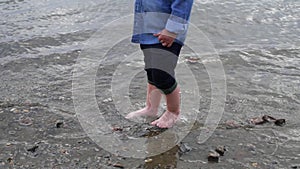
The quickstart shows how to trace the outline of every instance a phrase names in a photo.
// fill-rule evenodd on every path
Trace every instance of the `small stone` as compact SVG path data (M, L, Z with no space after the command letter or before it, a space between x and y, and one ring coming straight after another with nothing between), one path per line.
M6 146L11 146L13 144L9 143L6 143Z
M179 146L179 149L181 153L185 153L190 151L193 149L190 147L185 143L181 143Z
M211 151L208 155L208 157L207 157L209 162L214 162L218 163L219 161L220 154L215 151Z
M56 124L56 128L60 128L63 127L63 123L64 125L63 121L57 121Z
M33 153L36 152L36 151L38 147L37 145L36 145L26 150Z
M32 119L28 117L22 116L21 116L18 121L20 125L27 126L34 124L33 123Z
M256 168L258 167L258 163L254 162L253 164L252 162L252 166Z
M62 149L59 151L63 154L69 154L69 153L66 149Z
M250 144L250 143L246 145L249 151L255 152L254 151L256 150L256 146L252 144Z
M273 117L268 115L265 115L261 118L266 122L271 122L275 120L277 120Z
M110 98L106 98L108 99L104 99L103 102L106 103L114 101Z
M218 146L215 150L216 152L220 154L220 156L224 156L224 154L226 150L225 146Z
M112 130L115 131L122 131L124 130L120 127L113 127Z
M20 109L19 111L17 108L13 108L9 111L15 113L20 113Z
M30 111L26 109L22 111L25 113L29 113Z
M60 95L58 99L61 100L65 100L65 97L61 96Z
M286 124L286 120L284 119L277 119L274 123L275 125L280 126L284 126Z
M14 158L10 157L7 159L7 161L9 164L13 164L13 159Z
M242 126L235 121L231 120L230 121L226 121L226 123L225 121L226 129L236 129Z
M145 163L149 163L153 161L153 159L149 158L150 159L146 159L145 162Z
M9 136L10 135L13 135L17 132L15 131L11 130L13 131L8 131Z
M194 57L190 57L185 60L190 63L195 63L199 62L200 58Z
M122 168L123 169L125 167L123 165L119 163L116 163L111 166L118 168Z
M95 148L93 149L97 152L101 151L97 148Z
M0 114L3 114L5 112L2 110L1 109Z
M254 117L256 118L252 118L248 121L252 124L259 125L266 123L268 121L266 121L261 117Z

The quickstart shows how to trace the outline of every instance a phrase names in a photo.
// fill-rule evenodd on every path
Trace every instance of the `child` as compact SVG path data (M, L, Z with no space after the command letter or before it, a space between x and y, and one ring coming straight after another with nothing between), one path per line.
M148 81L147 88L146 107L140 110L128 114L125 118L132 118L138 116L157 116L162 94L163 93L166 97L167 110L164 113L160 118L152 122L151 124L161 128L171 128L179 117L180 109L180 89L176 82L174 70L176 66L179 54L184 43L186 36L193 0L136 0L135 3L134 29L134 33L132 37L132 43L139 43L144 55L145 66L145 70L147 74Z

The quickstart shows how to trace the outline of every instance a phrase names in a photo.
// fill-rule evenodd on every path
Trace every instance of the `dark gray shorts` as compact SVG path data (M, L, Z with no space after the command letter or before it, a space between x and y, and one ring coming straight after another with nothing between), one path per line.
M145 70L147 73L148 82L156 87L161 90L164 94L168 94L174 91L177 86L177 83L175 77L175 70L180 52L182 47L183 46L175 42L170 48L162 46L162 44L158 43L160 44L152 44L148 45L142 44L140 46L144 54Z

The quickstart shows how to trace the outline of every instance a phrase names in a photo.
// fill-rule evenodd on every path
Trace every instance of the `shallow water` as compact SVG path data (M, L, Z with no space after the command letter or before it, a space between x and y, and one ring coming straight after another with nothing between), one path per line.
M163 154L152 157L153 163L146 163L140 159L122 158L107 152L98 147L85 133L76 117L72 97L72 81L76 59L86 52L86 43L100 28L114 20L132 13L132 1L69 1L45 0L41 1L1 0L0 5L0 72L1 84L0 107L1 143L0 165L9 166L8 158L12 157L15 166L30 165L26 168L54 167L57 163L57 167L96 167L111 168L113 163L119 162L127 168L150 168L171 166L181 168L287 168L300 165L299 137L300 83L300 37L300 2L296 0L279 0L245 1L237 0L226 2L219 0L203 1L195 0L191 21L195 25L202 31L213 45L224 67L227 88L225 110L218 128L207 142L198 145L197 139L208 113L211 102L211 86L205 62L215 62L211 60L205 60L206 56L212 53L199 54L201 59L196 63L189 63L185 59L195 55L187 45L183 49L178 68L182 65L188 65L197 80L200 106L194 108L197 113L196 123L191 131L182 141L193 149L189 152L181 154L177 146ZM111 62L99 65L95 81L97 102L106 119L111 125L124 128L119 137L128 136L137 137L145 133L144 129L150 126L144 123L138 124L124 120L111 101L111 84L114 73L119 63L118 58L129 56L139 48L135 45L131 45L128 38L115 44L107 55L113 58ZM139 72L132 79L129 89L129 95L132 105L131 110L143 106L145 95L144 89L146 81L142 66L142 59L133 62L123 63L129 68L127 74L132 70ZM228 129L221 127L229 120L244 123L251 118L265 114L286 119L287 125L280 127L269 124L247 128ZM218 164L208 163L206 158L208 151L218 145L228 146L228 151ZM23 116L33 118L33 125L23 126L17 121ZM26 146L39 144L38 155L26 153ZM179 71L177 74L182 85L186 83L183 79L190 76L190 71ZM68 125L59 130L53 127L56 120L62 120ZM49 163L38 164L39 159L49 158ZM68 150L70 154L56 152L58 148ZM183 87L182 92L188 94L191 90ZM30 109L29 113L21 114L24 109ZM188 34L193 39L201 35ZM13 107L22 112L14 112ZM6 146L7 141L13 146Z

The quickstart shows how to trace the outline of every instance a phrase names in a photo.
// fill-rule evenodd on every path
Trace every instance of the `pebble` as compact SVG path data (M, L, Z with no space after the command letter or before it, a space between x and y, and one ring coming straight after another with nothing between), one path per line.
M190 57L186 59L186 62L192 63L196 63L200 61L200 58L194 57Z
M114 101L111 99L113 98L106 98L108 99L104 99L103 102L106 103Z
M113 167L120 168L124 168L124 166L123 165L119 163L116 163L112 165Z
M15 113L20 113L20 109L19 111L17 108L13 108L9 111Z
M226 151L227 151L225 147L226 146L219 146L214 150L218 153L219 153L220 156L224 156L225 152Z
M185 153L190 151L193 149L190 147L185 143L181 143L179 146L179 149L181 153Z
M55 126L57 127L55 128L59 128L63 127L64 122L62 121L57 121Z
M33 123L32 119L28 117L21 116L18 121L20 125L27 126L34 124Z
M37 145L36 145L26 150L33 153L36 152L36 151L38 147Z
M26 109L22 111L25 113L29 113L30 111Z
M58 99L63 101L64 99L65 101L65 97L61 96L60 95Z
M252 144L251 145L250 143L246 145L249 151L255 151L256 150L256 146Z
M69 154L69 153L66 149L62 149L59 151L63 154Z
M149 163L153 161L153 159L149 158L150 159L146 159L145 162L145 163Z
M278 119L273 123L278 126L282 126L285 125L286 122L285 119Z
M219 162L220 154L215 151L211 151L208 155L207 159L208 159L209 162L214 162L218 163Z
M291 168L294 169L300 169L300 164L298 165L292 165Z
M8 131L9 136L10 135L12 135L16 134L16 131L15 131L11 130L13 131Z
M9 143L6 143L6 146L11 146L13 144Z
M10 156L7 160L8 163L11 164L13 163L13 158L11 157Z
M251 164L253 167L257 168L258 167L258 163L255 162Z

